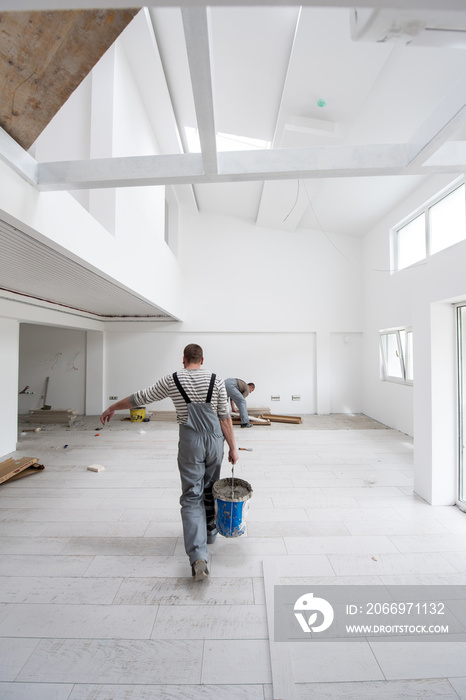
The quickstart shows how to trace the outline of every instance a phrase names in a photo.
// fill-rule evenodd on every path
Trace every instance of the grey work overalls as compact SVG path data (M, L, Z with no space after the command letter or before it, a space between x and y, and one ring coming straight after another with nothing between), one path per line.
M186 424L181 424L179 430L178 465L181 479L182 493L180 500L184 537L185 550L192 565L198 559L209 560L207 545L207 531L214 532L215 524L214 499L212 493L212 487L215 481L219 480L224 447L224 439L219 420L210 403L212 396L216 375L212 375L205 403L193 403L181 385L175 371L173 375L174 382L187 404L188 420Z

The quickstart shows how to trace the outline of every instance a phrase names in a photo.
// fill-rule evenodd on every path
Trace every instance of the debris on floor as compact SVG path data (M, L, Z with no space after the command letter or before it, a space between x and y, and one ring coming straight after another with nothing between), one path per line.
M94 464L87 467L88 472L89 471L96 472L100 472L105 470L105 467L102 465Z
M271 425L270 421L266 418L261 417L257 417L250 415L248 415L249 422L255 425ZM241 423L240 414L236 412L232 412L231 415L232 421L234 425L240 425Z
M38 463L38 458L22 457L23 458L16 459L10 458L0 463L0 484L37 473L45 468L44 465Z
M266 419L271 422L278 422L285 423L298 424L302 423L302 418L298 416L292 416L273 414L262 414L262 418Z
M264 414L270 414L272 410L268 407L249 407L248 405L248 415L256 417L261 417L263 413Z
M75 409L52 409L48 410L38 409L31 409L29 412L29 423L39 423L46 424L63 423L71 426L77 418L78 411Z

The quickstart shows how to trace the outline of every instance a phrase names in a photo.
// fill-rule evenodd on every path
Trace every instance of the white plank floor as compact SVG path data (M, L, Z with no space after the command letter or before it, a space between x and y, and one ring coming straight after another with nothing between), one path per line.
M242 451L235 473L253 485L246 535L236 539L219 538L212 547L211 580L194 584L183 546L179 509L179 479L176 465L177 425L167 420L140 424L116 420L100 431L97 417L82 418L73 427L47 426L40 432L20 435L16 456L36 456L47 468L41 473L0 486L0 699L5 700L221 700L388 699L466 700L466 645L459 643L424 644L384 642L289 644L292 677L290 697L277 696L272 680L280 673L280 653L269 644L263 562L273 566L279 584L466 584L466 515L453 507L431 507L412 493L412 439L362 416L305 416L302 425L275 424L246 431L235 428L238 444L254 451ZM87 472L89 464L104 464L105 472ZM225 459L222 477L231 475Z

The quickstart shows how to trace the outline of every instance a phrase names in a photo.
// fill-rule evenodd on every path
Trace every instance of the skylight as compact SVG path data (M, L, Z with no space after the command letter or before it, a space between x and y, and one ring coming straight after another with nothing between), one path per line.
M236 135L221 133L216 133L217 150L225 152L230 151L269 149L272 142ZM194 153L201 153L198 129L191 127L185 127L185 131L188 145L189 152Z

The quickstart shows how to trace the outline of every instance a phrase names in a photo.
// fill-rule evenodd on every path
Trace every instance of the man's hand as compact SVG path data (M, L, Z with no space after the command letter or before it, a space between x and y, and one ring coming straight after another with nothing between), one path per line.
M103 425L104 425L110 421L113 416L116 410L112 410L109 406L101 415L100 420Z
M230 448L229 453L228 461L234 466L240 457L236 448Z
M100 420L103 426L104 425L109 422L114 415L115 411L125 409L129 409L133 407L129 396L113 404L106 409L101 415Z

